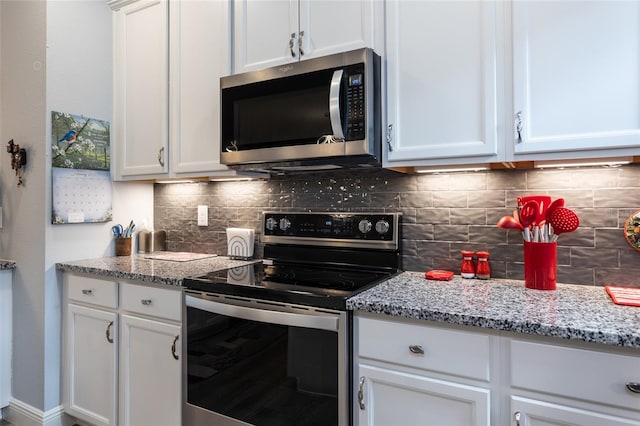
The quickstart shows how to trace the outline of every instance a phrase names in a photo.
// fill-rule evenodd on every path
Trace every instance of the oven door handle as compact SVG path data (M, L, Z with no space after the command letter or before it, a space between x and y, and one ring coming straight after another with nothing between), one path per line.
M185 295L186 306L217 314L254 321L291 326L325 330L332 331L338 331L339 327L339 320L338 316L326 315L313 315L298 313L293 313L276 311L254 307L248 307L231 304L217 302L189 295Z

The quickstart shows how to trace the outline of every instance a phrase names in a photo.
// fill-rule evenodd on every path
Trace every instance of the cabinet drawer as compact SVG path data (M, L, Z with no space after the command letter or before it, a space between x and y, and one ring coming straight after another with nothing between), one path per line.
M468 332L419 324L415 322L357 317L356 324L358 331L358 356L362 358L369 358L391 363L486 381L490 380L490 357L491 353L490 336Z
M131 312L168 319L176 321L181 321L182 317L182 292L178 290L165 289L127 283L122 283L120 291L120 303L121 309Z
M74 275L66 274L67 288L67 295L68 299L110 308L117 309L117 296L118 286L116 282L100 279Z
M626 382L640 382L640 357L624 355L515 340L510 343L511 353L511 382L512 386L526 389L623 407L640 411L640 395L627 391Z

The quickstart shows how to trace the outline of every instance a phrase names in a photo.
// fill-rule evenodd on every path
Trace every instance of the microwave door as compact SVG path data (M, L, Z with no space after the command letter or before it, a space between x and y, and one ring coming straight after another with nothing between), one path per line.
M329 107L330 119L333 135L338 140L345 140L342 123L341 117L340 104L341 85L344 72L344 69L334 70L330 86L329 97Z

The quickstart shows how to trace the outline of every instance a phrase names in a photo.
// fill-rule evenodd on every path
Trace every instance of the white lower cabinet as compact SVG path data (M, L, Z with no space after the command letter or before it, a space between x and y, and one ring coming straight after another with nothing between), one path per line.
M67 414L94 425L144 426L148 425L173 426L181 424L182 391L181 326L183 293L177 289L167 289L126 282L120 283L81 275L65 274L65 299L64 336L63 405Z
M358 312L354 321L355 351L354 392L354 425L428 425L593 426L640 426L640 350L490 330L477 327L467 327Z
M383 367L374 367L359 363L359 393L361 388L359 425L393 426L398 425L471 425L476 426L489 425L490 390L478 387L464 385L446 380L440 380Z
M122 314L120 324L120 415L121 423L127 425L136 425L175 426L181 424L181 399L182 375L180 349L181 327L173 324Z
M69 303L67 307L66 345L67 353L65 360L65 393L64 403L67 413L97 425L115 425L117 417L116 405L117 389L116 371L117 365L117 314L113 311L91 308Z
M356 346L357 356L355 398L356 402L354 410L358 419L353 422L361 425L427 425L487 426L491 424L490 406L492 398L489 383L491 369L490 364L492 337L475 333L428 326L415 321L373 318L369 316L357 316L355 322L357 339Z
M2 417L1 409L9 404L11 393L11 363L12 341L12 281L13 269L0 270L0 420Z
M513 424L517 426L632 426L636 426L640 424L639 420L628 419L564 405L555 404L543 401L512 396L511 399L511 409L513 412Z
M635 393L627 388L627 384L640 383L640 353L635 354L612 350L608 351L591 350L563 345L517 339L505 339L505 344L509 349L511 411L515 426L549 426L553 425L598 426L640 425L640 393Z

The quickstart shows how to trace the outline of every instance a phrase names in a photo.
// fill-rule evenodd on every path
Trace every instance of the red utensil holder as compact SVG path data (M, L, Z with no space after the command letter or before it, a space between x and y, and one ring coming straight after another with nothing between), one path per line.
M524 241L524 265L525 287L530 289L547 290L556 290L557 251L557 242L552 242L548 243L542 242L530 242Z

